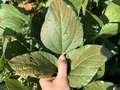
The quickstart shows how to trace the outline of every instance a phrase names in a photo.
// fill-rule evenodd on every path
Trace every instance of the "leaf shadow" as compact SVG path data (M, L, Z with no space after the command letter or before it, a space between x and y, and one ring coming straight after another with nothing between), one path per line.
M102 55L103 55L108 59L109 59L113 56L111 52L106 48L104 46L100 49L102 50L100 51Z
M4 28L6 29L2 28L4 29L3 36L12 36L17 38L22 36L22 34L21 33L17 33L17 32L8 27Z
M71 60L69 59L67 59L67 63L68 71L67 69L68 76L71 71Z
M119 90L120 88L118 86L114 85L110 86L105 90Z
M7 58L8 60L15 56L17 56L23 54L27 52L30 52L26 49L30 47L29 45L30 44L26 42L26 39L25 39L23 34L22 33L18 33L11 29L7 27L4 29L3 36L3 37L8 39L9 40L10 40L8 43L5 53L6 60ZM13 41L11 41L11 37L15 37L17 39Z
M100 16L100 17L104 24L109 22L109 20L104 14Z
M120 5L120 0L113 0L112 2L116 3L114 4Z

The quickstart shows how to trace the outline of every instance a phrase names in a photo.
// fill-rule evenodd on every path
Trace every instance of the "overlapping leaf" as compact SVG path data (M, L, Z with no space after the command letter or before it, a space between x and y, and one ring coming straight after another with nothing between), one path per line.
M112 55L107 49L102 47L103 46L95 45L87 45L85 46L80 48L72 51L68 53L68 56L71 60L71 71L69 75L70 86L71 85L73 87L81 87L86 85L90 82L97 72L100 67L105 63L107 59L111 57Z
M81 8L84 15L85 15L86 10L89 0L68 0L72 3L73 7L75 7L76 12L77 10L78 16L80 12L80 10Z
M99 34L100 35L102 35L104 37L109 37L113 35L115 35L120 32L119 29L119 23L108 23L104 25L101 30Z
M49 8L46 16L45 21L42 28L41 35L41 39L45 46L49 49L56 53L59 53L60 54L68 52L77 47L82 45L83 43L83 32L82 27L80 23L79 19L76 15L75 13L70 6L66 4L63 0L53 0Z
M0 7L0 31L1 31L0 35L3 35L3 33L6 34L10 35L14 35L15 33L16 32L21 33L25 33L29 26L30 18L29 16L24 14L18 10L18 9L11 5L3 4L1 4Z
M73 5L78 13L79 13L83 3L85 0L69 0Z
M51 76L51 75L56 73L57 72L56 69L56 63L57 59L52 55L48 53L39 51L37 52L37 51L30 54L26 54L15 57L9 61L9 62L12 67L16 72L17 75L21 75L21 77L25 78L25 77L30 76L37 77L35 76L39 77L40 75L44 75Z
M84 89L82 90L120 90L120 88L112 83L110 82L98 81L94 81L96 82L93 82L84 87Z
M110 2L106 9L105 14L106 18L110 21L108 22L120 22L120 14L119 16L120 10L120 4L115 4L117 3Z
M31 90L31 88L26 86L21 85L21 84L18 80L10 79L7 78L5 81L7 88L7 90Z

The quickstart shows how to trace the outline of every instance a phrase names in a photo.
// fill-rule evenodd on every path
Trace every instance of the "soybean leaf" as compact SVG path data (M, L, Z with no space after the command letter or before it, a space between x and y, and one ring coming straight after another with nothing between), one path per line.
M112 55L107 49L101 46L97 45L88 45L84 46L78 49L76 49L68 53L68 57L70 58L71 62L71 73L70 71L69 77L70 85L73 87L81 87L87 85L92 79L96 74L99 68L104 64L105 64L106 60L110 58Z
M96 82L93 82L84 87L83 90L119 90L120 88L112 83L110 82L98 81L94 81Z
M69 0L73 5L75 8L78 14L79 14L81 8L83 3L85 0Z
M18 80L10 79L6 78L5 82L8 89L9 90L31 90L31 88L26 86L21 85L21 84Z
M99 35L101 35L103 37L109 37L115 35L120 32L119 29L119 23L108 23L103 26L102 27L100 33L99 31Z
M5 36L7 34L11 35L15 34L15 32L21 33L25 34L25 33L28 29L29 28L30 16L26 15L22 13L16 8L12 5L2 4L1 3L0 10L0 31L1 31L0 35L3 35L3 32Z
M57 59L52 55L48 53L39 51L35 51L37 52L33 52L29 54L26 54L15 57L9 61L9 62L12 67L16 72L17 75L21 75L21 77L26 78L27 76L38 77L41 75L41 76L43 75L50 76L56 73L57 72L56 69L56 63Z
M77 47L82 45L83 43L83 30L79 19L76 15L75 13L70 6L66 4L63 0L53 0L51 3L46 16L45 21L42 28L41 35L41 39L45 46L49 49L56 53L60 54L68 52Z
M85 15L87 6L89 1L90 0L84 0L83 4L82 5L82 9L83 15Z
M107 7L105 12L105 16L108 18L109 22L120 22L120 14L119 16L120 10L120 4L116 4L112 2L110 2Z

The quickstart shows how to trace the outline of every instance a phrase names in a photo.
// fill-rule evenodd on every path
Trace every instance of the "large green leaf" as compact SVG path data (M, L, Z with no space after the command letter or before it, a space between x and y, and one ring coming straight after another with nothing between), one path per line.
M16 72L17 75L21 75L21 77L26 78L28 76L37 77L35 76L39 77L41 75L46 75L48 76L56 73L57 72L56 69L56 63L57 59L52 55L48 53L39 51L34 52L29 54L26 54L15 57L9 61L9 62L12 67Z
M120 90L120 88L112 83L110 82L98 81L94 81L96 82L93 82L84 87L83 90Z
M49 8L46 16L45 21L42 28L41 35L41 39L45 46L54 52L57 53L61 54L70 51L75 48L82 45L83 43L83 30L79 19L76 15L75 13L70 6L66 4L63 0L53 0Z
M26 31L27 29L28 31L28 27L30 23L29 24L30 20L30 16L26 15L18 10L18 9L13 6L14 5L1 4L0 7L0 32L1 30L0 35L3 35L3 32L5 34L12 35L10 34L14 35L15 33L16 32L21 33L25 33Z
M119 23L108 23L103 26L102 27L101 32L100 30L99 35L102 35L104 37L109 37L113 35L115 35L120 32L119 29Z
M5 81L6 85L8 89L9 90L31 90L31 88L30 88L26 86L26 87L22 85L21 84L18 80L10 79L7 78Z
M83 3L85 0L69 0L73 5L78 13L79 13Z
M71 62L71 71L69 75L70 86L71 85L73 87L81 87L87 85L92 79L96 74L99 68L104 64L105 64L106 60L112 56L112 54L105 48L101 46L97 45L87 45L78 49L76 49L68 53L68 57L70 58Z
M120 12L120 4L116 4L112 2L110 2L106 9L105 14L106 17L108 18L109 22L120 22L120 14L119 16Z

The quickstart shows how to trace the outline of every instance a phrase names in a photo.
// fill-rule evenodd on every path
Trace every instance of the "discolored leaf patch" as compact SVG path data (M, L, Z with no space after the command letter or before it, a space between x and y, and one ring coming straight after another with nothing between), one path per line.
M39 52L35 52L28 54L26 54L15 57L9 61L9 62L12 67L16 72L17 75L19 75L24 78L30 76L34 77L38 77L42 75L49 75L47 76L51 75L50 76L56 73L57 72L56 69L56 63L57 59L52 55L48 53L44 52L37 51Z

